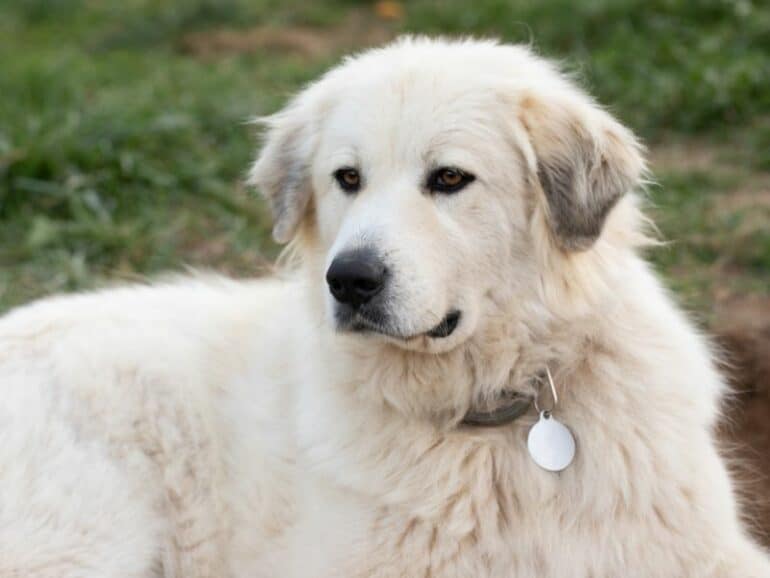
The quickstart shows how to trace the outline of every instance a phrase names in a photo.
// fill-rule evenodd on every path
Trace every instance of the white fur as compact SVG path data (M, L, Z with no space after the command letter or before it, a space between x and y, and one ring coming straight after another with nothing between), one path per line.
M599 238L576 249L559 237L537 171L548 158L571 163L578 155L596 155L610 172L584 178L638 183L645 167L634 137L551 66L525 49L473 41L406 40L344 62L269 121L268 141L251 174L277 207L277 237L293 241L302 263L294 274L245 283L204 277L46 300L11 312L0 324L0 577L246 578L279 577L761 578L770 576L768 557L748 537L739 520L734 492L712 433L724 386L705 341L685 319L640 256L644 222L631 189L610 212ZM534 412L506 427L470 430L456 425L468 409L505 389L532 390L531 377L548 365L561 393L557 415L577 436L576 461L560 475L540 470L528 456L525 440ZM386 253L394 270L393 322L408 339L336 332L323 272L338 251L369 243ZM450 197L432 196L420 188L426 166L459 165L478 176L472 186ZM360 164L366 185L356 197L343 195L330 176L336 166ZM441 341L423 335L453 306L464 312L456 333Z

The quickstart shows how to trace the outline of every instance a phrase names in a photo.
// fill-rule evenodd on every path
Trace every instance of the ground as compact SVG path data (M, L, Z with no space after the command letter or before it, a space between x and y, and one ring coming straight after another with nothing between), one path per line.
M770 5L748 0L519 0L415 0L411 1L187 0L160 3L150 0L5 0L0 7L0 312L42 295L91 287L188 267L210 268L241 277L256 274L276 255L264 206L241 181L258 139L249 118L276 110L289 94L348 52L409 32L492 35L508 41L531 43L537 50L558 59L649 144L653 179L647 191L651 213L667 242L649 255L680 301L723 346L736 389L723 429L727 453L744 457L741 476L755 504L749 512L762 536L770 535L770 203Z

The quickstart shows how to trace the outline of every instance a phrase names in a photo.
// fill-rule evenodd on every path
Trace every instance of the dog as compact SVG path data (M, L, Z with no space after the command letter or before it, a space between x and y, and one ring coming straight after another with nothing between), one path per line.
M555 65L523 47L488 41L409 38L348 58L265 120L265 143L249 174L273 210L275 239L288 244L285 265L269 278L241 282L203 275L44 300L9 313L0 324L0 576L32 578L310 578L419 577L450 578L768 578L770 562L742 523L734 488L712 433L726 388L706 338L689 322L641 255L654 240L640 200L647 174L642 147L633 135Z

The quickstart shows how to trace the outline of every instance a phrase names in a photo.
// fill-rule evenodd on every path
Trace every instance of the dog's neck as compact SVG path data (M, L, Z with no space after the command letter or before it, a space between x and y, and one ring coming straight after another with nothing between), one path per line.
M318 361L329 367L342 369L313 387L314 396L302 397L308 401L299 408L304 420L298 439L305 460L315 470L338 486L377 496L387 502L411 501L415 504L446 504L458 490L456 468L463 466L488 474L505 461L486 461L491 451L504 455L521 453L521 427L531 415L529 402L521 402L528 407L505 408L509 401L530 398L538 390L538 374L549 364L558 383L573 361L554 340L548 346L535 344L517 351L492 350L493 357L481 356L490 343L470 343L441 357L389 349L375 350L371 341L368 348L348 350L329 330L328 357ZM502 412L489 417L499 427L481 427L461 424L465 418L484 422L494 410ZM437 480L453 481L437 493ZM336 419L329 420L329 408L334 408ZM509 420L520 411L525 412L520 419ZM367 472L366 483L362 482L361 472Z
M536 395L542 386L545 366L555 370L565 366L579 349L580 331L573 324L568 331L551 333L541 338L529 328L506 327L508 339L500 339L496 328L489 334L480 336L450 352L438 356L403 350L395 346L361 342L360 338L343 338L341 348L348 353L345 365L353 371L345 386L358 402L389 410L405 419L428 422L442 431L459 427L504 426L511 423L529 411ZM331 341L339 341L335 336L330 335ZM520 329L523 335L513 334Z

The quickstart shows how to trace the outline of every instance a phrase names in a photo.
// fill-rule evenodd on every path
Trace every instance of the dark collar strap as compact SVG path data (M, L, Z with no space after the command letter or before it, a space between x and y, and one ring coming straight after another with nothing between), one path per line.
M499 407L489 411L477 409L471 409L465 416L461 422L462 426L483 427L496 427L509 424L525 414L533 404L535 396L523 394L518 392L502 392Z

